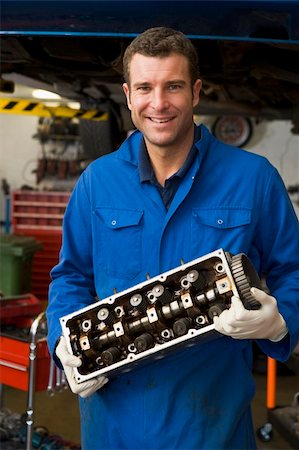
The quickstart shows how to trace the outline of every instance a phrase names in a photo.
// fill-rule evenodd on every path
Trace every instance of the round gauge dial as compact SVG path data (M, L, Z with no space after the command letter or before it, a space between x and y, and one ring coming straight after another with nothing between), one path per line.
M217 118L212 128L212 132L218 139L227 144L235 146L240 147L246 144L249 140L252 134L252 125L250 119L238 116L223 116Z

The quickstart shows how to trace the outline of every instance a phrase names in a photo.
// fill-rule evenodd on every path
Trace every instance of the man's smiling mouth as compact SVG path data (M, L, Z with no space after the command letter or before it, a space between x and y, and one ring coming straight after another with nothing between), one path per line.
M148 119L155 123L166 123L172 121L174 119L174 115L173 117L163 118L148 117Z

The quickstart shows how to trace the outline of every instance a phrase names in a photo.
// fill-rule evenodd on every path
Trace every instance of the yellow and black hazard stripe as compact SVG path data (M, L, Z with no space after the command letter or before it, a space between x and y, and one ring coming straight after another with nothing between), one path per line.
M60 117L75 118L86 119L96 121L107 121L110 113L96 110L80 110L71 108L67 106L49 106L41 102L37 102L30 100L11 98L0 98L0 113L11 114L33 115L41 117Z

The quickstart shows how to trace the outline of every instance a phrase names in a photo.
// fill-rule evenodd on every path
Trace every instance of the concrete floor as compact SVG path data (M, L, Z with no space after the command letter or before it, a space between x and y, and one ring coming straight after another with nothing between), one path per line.
M57 393L53 396L49 396L46 392L36 392L35 399L34 413L35 425L47 427L51 434L57 434L62 436L64 440L69 440L78 444L80 443L80 427L77 398L68 389ZM285 375L277 377L277 384L276 395L277 405L286 406L291 404L295 393L299 391L299 377L296 375ZM264 424L267 420L266 397L266 375L255 375L257 390L256 396L253 402L253 412L256 429ZM14 412L22 413L26 412L27 393L4 385L3 394L3 406L8 408ZM264 443L257 439L258 449L277 450L284 450L295 449L274 429L272 442Z

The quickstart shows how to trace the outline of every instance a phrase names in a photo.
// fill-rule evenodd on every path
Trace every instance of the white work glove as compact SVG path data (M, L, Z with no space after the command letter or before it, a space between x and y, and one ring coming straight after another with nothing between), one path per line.
M80 395L83 399L91 395L107 383L108 380L109 379L103 376L99 376L95 378L81 383L77 383L74 376L73 369L75 367L80 367L82 363L81 359L76 356L71 354L67 348L65 339L62 335L56 349L56 354L60 361L62 365L70 388L73 393Z
M286 323L282 316L278 311L276 299L263 291L256 288L251 288L251 293L261 304L261 308L257 310L249 310L245 309L239 297L233 296L231 300L231 307L220 314L220 316L214 316L215 329L219 332L237 339L268 339L274 342L277 342L284 338L288 332Z

